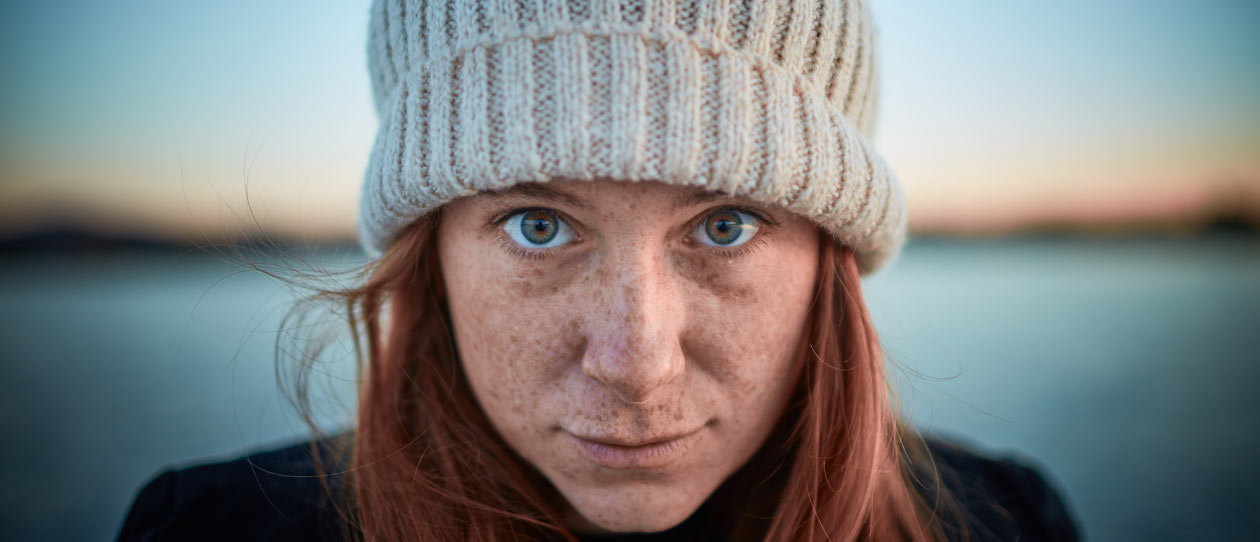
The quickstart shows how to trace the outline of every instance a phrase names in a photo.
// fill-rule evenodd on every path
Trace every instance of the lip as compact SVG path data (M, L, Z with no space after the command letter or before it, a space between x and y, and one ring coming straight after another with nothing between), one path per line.
M657 439L641 441L637 443L597 437L580 436L564 432L575 444L577 448L588 461L605 468L623 470L663 468L685 456L698 436L700 428L690 432Z

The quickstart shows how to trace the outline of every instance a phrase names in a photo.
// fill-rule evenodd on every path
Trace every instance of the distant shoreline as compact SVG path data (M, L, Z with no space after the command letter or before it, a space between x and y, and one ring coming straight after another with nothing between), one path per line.
M0 239L0 255L128 251L176 252L201 249L258 252L275 252L297 250L358 250L357 240L351 238L295 239L285 236L262 234L252 237L232 239L209 239L195 242L164 239L158 236L115 235L65 227L44 229ZM1220 220L1197 226L1140 228L1135 225L1110 227L1093 225L1049 224L993 231L979 231L932 229L910 232L911 242L945 242L1072 239L1158 239L1181 240L1218 236L1260 237L1260 227L1248 221L1236 220Z

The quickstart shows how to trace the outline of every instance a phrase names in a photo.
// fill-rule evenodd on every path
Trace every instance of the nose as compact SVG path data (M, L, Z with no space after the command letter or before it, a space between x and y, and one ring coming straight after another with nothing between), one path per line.
M683 373L685 364L680 338L684 317L682 304L670 276L660 263L662 259L648 254L641 254L633 258L622 258L605 268L592 283L594 308L587 324L587 347L582 359L582 367L585 374L615 393L621 401L631 404L645 404Z

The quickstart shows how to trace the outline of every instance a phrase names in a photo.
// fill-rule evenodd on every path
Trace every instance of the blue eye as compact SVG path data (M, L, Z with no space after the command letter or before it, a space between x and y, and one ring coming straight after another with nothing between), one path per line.
M520 212L509 217L503 224L504 231L513 242L524 248L550 248L563 245L573 238L573 232L570 226L551 211L539 209Z
M730 247L742 245L754 237L759 228L759 220L751 214L735 210L723 210L708 214L698 225L693 235L696 240L708 246L723 247Z

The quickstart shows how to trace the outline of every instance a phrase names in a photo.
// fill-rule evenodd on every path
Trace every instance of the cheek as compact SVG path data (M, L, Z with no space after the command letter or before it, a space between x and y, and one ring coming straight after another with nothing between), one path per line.
M444 254L443 267L458 353L475 395L492 422L506 434L518 434L527 427L537 427L537 423L527 423L549 390L548 383L558 381L566 363L580 347L577 323L562 312L563 296L550 295L555 286L535 279L546 274L519 260L513 265L504 265L500 256L463 250Z
M721 260L695 260L688 263L691 290L696 293L690 322L715 346L725 344L737 345L740 351L730 352L730 359L766 359L767 355L782 350L791 350L797 342L785 343L781 339L799 336L812 299L816 274L816 252L792 246L786 246L760 251L748 262L729 262Z
M689 332L683 335L689 360L702 365L717 382L726 399L735 406L757 404L759 408L737 408L733 410L750 417L763 412L767 418L777 417L777 403L785 401L795 381L797 356L801 342L806 339L809 311L816 279L817 257L816 241L806 237L788 242L774 243L750 255L746 261L696 260L688 262L692 294L689 306ZM750 419L747 423L762 424Z

